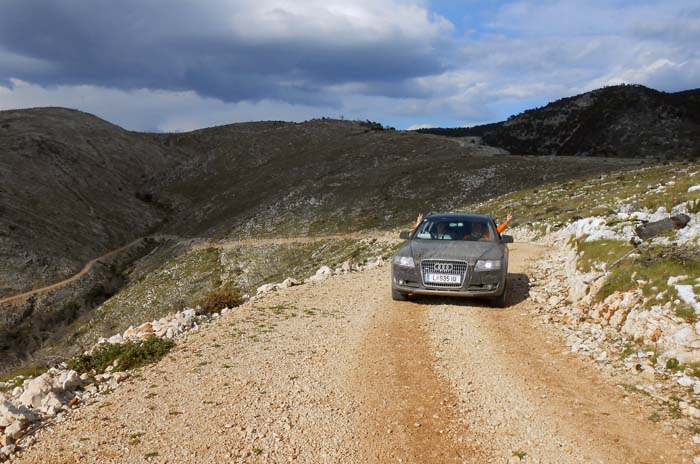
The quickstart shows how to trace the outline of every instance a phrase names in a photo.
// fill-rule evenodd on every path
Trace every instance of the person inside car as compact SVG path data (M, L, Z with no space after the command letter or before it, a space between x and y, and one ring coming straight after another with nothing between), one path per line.
M497 226L497 231L500 235L508 226L511 221L512 221L513 215L510 210L507 214L506 220ZM419 212L414 228L415 229L420 225L424 218L432 214L429 212L425 214ZM490 239L490 235L487 227L483 227L480 223L477 227L482 227L481 236L486 240ZM467 235L472 235L478 232L474 228L469 234L465 234L464 240L468 239Z
M448 224L443 222L438 222L436 229L436 239L453 240L453 233Z
M489 230L485 223L473 223L472 237L476 236L478 241L478 239L489 240L491 239ZM498 225L496 229L498 234L500 234L506 229L508 225L511 221L513 217L512 212L509 211L505 221ZM465 240L469 239L466 235L464 238Z

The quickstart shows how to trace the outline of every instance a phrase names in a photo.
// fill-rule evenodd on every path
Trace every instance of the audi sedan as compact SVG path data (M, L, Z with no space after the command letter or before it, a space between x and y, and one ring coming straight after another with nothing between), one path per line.
M508 267L508 249L506 244L514 242L511 236L498 234L493 217L486 215L464 214L438 214L428 216L412 231L402 231L400 237L407 240L392 258L392 296L393 300L406 301L410 295L435 295L488 298L498 306L506 306L508 299L507 271Z

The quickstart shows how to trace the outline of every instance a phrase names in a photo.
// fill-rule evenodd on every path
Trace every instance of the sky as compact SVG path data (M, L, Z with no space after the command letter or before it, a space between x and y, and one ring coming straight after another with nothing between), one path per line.
M371 120L401 129L468 126L496 121L559 98L619 83L639 84L670 92L700 87L700 3L696 0L545 0L539 1L355 0L1 0L0 5L0 110L44 106L64 106L88 112L135 131L184 131L228 123L259 120L301 121L319 117Z

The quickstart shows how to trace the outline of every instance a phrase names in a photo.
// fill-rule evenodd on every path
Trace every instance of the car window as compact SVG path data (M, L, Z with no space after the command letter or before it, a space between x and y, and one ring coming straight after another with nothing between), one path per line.
M464 219L460 220L438 219L429 219L420 224L416 230L413 238L424 240L440 240L463 241L493 241L497 240L498 236L492 224L492 221L475 219L471 220Z

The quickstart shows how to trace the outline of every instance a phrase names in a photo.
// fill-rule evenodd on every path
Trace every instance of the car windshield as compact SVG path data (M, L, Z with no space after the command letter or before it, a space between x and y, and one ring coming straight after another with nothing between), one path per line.
M495 241L498 236L494 229L492 221L485 219L456 219L436 218L434 219L428 219L421 223L415 231L414 238L426 240L482 241Z

